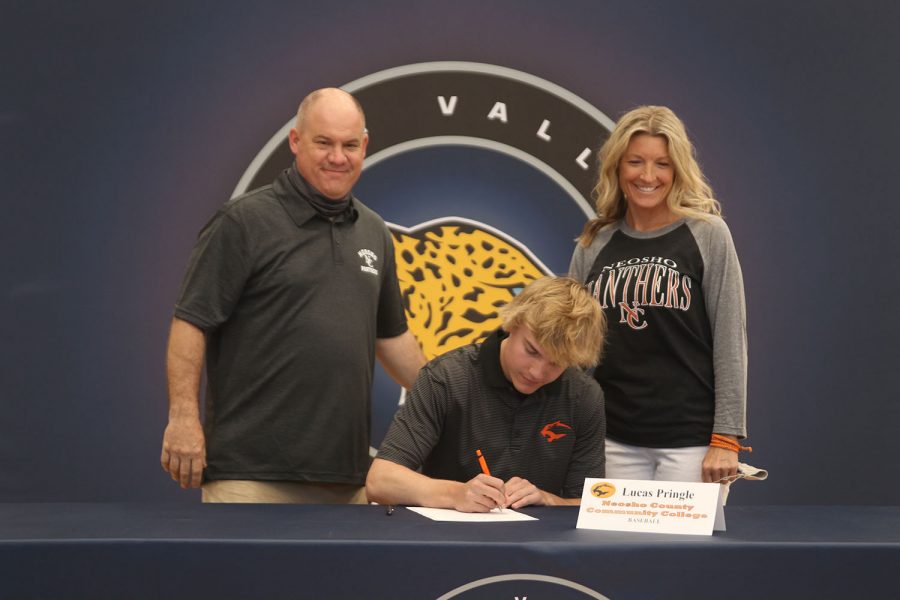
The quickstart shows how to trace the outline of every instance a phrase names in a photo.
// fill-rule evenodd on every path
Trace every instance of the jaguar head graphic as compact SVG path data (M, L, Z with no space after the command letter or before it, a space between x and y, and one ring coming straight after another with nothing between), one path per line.
M497 309L510 301L529 282L551 273L529 250L516 240L485 224L456 217L449 217L425 223L411 229L390 225L394 240L398 278L409 325L429 360L457 347L482 340L501 324Z

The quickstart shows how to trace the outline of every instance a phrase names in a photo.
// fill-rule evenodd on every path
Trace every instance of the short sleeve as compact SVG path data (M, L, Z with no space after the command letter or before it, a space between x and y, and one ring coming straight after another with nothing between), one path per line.
M207 332L215 329L227 320L240 297L250 273L250 261L244 228L234 216L222 209L211 220L200 233L191 254L175 308L175 316L191 323Z
M428 365L421 370L405 402L396 413L390 427L376 457L393 462L414 470L420 469L440 439L443 429L448 399L447 385L436 374L432 365Z

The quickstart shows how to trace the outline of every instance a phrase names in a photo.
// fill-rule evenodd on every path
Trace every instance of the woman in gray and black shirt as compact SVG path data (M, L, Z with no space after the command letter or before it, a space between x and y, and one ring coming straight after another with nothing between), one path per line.
M607 418L607 476L611 478L716 482L737 472L739 440L746 436L746 330L744 293L740 266L728 228L720 216L720 207L699 167L682 121L667 107L643 106L624 114L600 151L599 181L594 190L598 217L587 223L572 258L570 274L587 285L605 310L609 327L604 359L593 374L605 391Z

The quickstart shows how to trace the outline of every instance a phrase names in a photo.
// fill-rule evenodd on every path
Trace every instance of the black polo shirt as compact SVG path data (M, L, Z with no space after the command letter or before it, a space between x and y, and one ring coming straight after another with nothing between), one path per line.
M435 359L422 369L404 405L398 410L378 453L378 457L417 470L430 477L465 482L481 472L475 450L481 449L493 476L507 481L515 475L527 479L540 489L567 498L581 497L584 478L605 476L605 423L603 393L596 382L577 368L567 369L560 378L527 396L520 394L504 376L500 364L500 344L506 333L493 332L480 346L473 344L454 350Z
M363 484L369 463L370 400L376 338L394 337L407 330L396 277L392 238L381 217L353 198L349 210L334 220L319 215L307 199L311 191L294 166L283 172L274 183L227 202L203 230L196 242L174 314L206 332L208 380L205 421L208 466L204 478L326 482Z

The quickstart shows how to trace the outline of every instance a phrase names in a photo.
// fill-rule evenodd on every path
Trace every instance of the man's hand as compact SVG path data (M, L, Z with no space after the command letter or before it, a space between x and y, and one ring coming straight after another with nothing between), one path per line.
M528 480L518 477L512 477L505 485L507 506L514 509L525 507L530 505L543 506L576 506L580 504L580 498L565 498L538 488Z
M167 356L167 378L169 397L169 420L163 437L161 465L183 489L200 487L203 469L206 465L205 440L199 414L199 393L201 373L205 354L205 333L194 325L177 317L172 320Z
M505 484L506 494L506 504L512 508L517 509L525 506L534 505L544 505L548 504L547 499L543 491L527 480L519 477L513 477Z
M497 507L506 508L506 495L503 480L484 474L479 474L461 486L455 499L453 509L462 512L488 512Z
M200 487L202 479L202 471L206 467L205 440L202 425L197 417L171 418L165 430L162 447L161 462L162 468L169 473L173 480L179 483L183 489Z

